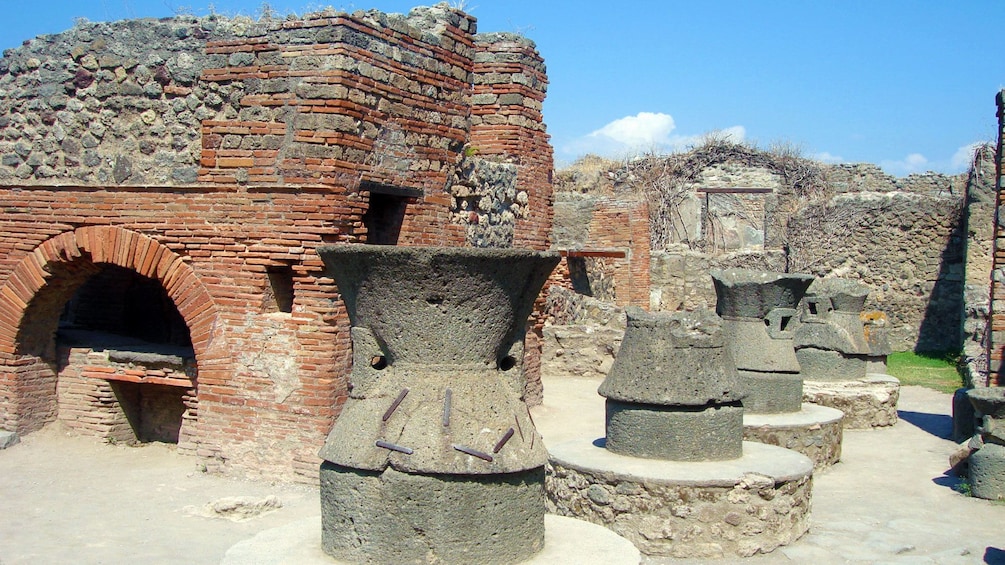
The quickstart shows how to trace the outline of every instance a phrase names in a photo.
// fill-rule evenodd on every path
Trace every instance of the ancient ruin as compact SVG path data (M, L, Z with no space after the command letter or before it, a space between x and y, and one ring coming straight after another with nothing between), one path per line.
M852 380L862 378L866 375L870 349L861 316L869 288L855 281L840 279L815 279L800 303L796 329L794 333L794 346L804 380Z
M561 515L577 517L604 525L633 542L645 555L708 558L766 553L796 540L808 530L813 462L799 453L771 445L743 441L744 381L738 377L719 317L707 311L648 314L635 310L629 312L628 330L612 369L599 391L606 399L606 437L592 442L590 437L549 447L550 467L546 482L550 510Z
M983 387L970 390L967 395L981 422L969 444L971 451L968 461L968 479L973 496L991 500L1005 500L1005 388L997 387Z
M333 557L352 562L400 563L418 556L445 562L518 563L541 551L544 543L544 467L548 454L524 403L522 366L525 325L537 294L559 259L558 255L523 251L340 245L318 249L338 287L352 323L354 361L348 400L321 450L322 546Z
M442 4L402 14L326 11L289 19L231 19L215 16L79 24L64 33L32 39L0 58L0 191L4 233L0 249L0 428L26 434L57 420L78 431L113 441L175 440L182 452L197 455L208 470L318 482L318 451L347 398L351 356L349 319L315 249L326 244L356 243L413 245L550 247L552 153L540 111L548 83L543 61L531 41L514 34L478 34L475 18ZM530 384L537 380L540 320L529 332L522 367Z
M809 457L818 469L837 463L840 458L843 433L841 411L803 402L803 375L794 347L795 329L798 325L798 304L813 281L813 276L734 269L711 272L718 299L716 310L723 318L726 341L743 382L751 389L751 395L744 402L744 439L793 449Z
M648 314L638 309L630 309L625 337L613 367L597 392L606 398L606 449L625 456L676 461L704 461L736 459L742 455L743 400L745 393L723 340L720 328L721 321L709 311L683 312L675 314Z
M815 404L840 409L844 414L843 426L850 429L865 429L894 425L897 420L897 401L899 397L899 381L885 372L885 359L889 345L885 341L885 328L875 327L882 316L863 313L864 305L869 292L868 287L854 281L832 278L815 280L800 304L800 313L794 330L796 352L804 377L804 399ZM863 318L870 320L871 333L867 334Z
M792 331L798 303L813 280L811 275L773 273L734 269L711 272L717 294L716 313L723 318L723 329L729 349L739 374L750 392L744 403L745 410L752 413L799 412L802 402L802 378L798 361L795 354Z

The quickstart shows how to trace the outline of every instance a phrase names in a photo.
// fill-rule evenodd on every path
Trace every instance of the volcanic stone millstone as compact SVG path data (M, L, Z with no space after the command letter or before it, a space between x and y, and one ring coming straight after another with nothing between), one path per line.
M619 454L634 457L679 461L716 461L736 459L742 456L743 423L743 406L738 402L728 405L715 405L704 407L671 407L625 403L608 399L606 403L606 449Z
M651 314L637 308L627 308L628 323L622 345L605 381L601 385L598 392L607 399L630 403L669 406L703 407L713 404L729 404L741 400L745 394L723 339L720 318L706 309L692 312L656 313Z
M447 475L419 475L399 472L390 467L381 472L351 469L324 462L320 473L322 502L322 549L336 559L354 563L402 563L425 562L431 554L441 563L518 563L530 558L542 548L544 543L544 467L519 473L462 477Z
M322 545L325 552L338 559L367 563L425 562L511 564L524 561L542 549L544 537L544 466L548 456L523 400L522 352L526 323L537 294L559 258L558 254L505 249L415 248L341 244L318 249L338 287L352 323L353 364L349 396L321 452Z

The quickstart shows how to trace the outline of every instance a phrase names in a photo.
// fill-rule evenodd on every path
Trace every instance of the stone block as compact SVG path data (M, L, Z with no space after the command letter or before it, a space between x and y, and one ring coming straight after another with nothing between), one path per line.
M660 406L625 403L609 399L606 402L606 449L627 456L678 461L719 461L742 457L743 421L743 407L738 404L702 407Z
M513 474L473 476L421 475L401 473L389 468L382 473L352 469L325 462L321 468L322 529L322 547L326 553L337 559L353 563L408 563L420 559L428 562L507 564L525 561L539 551L544 545L544 514L543 467Z
M15 432L7 431L0 430L0 450L8 448L16 444L20 441L19 435Z

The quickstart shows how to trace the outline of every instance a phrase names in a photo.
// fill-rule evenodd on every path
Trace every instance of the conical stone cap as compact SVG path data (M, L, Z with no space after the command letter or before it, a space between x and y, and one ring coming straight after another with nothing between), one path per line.
M865 302L869 293L869 287L856 281L836 278L822 278L814 281L806 293L807 296L817 296L829 298L835 311L849 313L853 313L857 315L863 311Z
M799 302L814 279L813 275L778 273L741 269L713 270L711 273L717 297L716 313L724 318L765 318L773 309L780 308L795 309Z
M379 246L375 245L333 245L317 249L327 268L326 273L335 279L353 326L369 327L387 350L389 363L416 363L450 365L480 364L494 366L517 338L521 339L536 296L560 258L559 254L515 249L501 249Z
M702 309L692 312L648 313L638 308L628 308L626 312L628 320L625 336L618 354L607 377L598 390L599 394L609 399L630 403L671 406L700 406L737 402L745 396L743 389L723 337L720 318L710 311Z

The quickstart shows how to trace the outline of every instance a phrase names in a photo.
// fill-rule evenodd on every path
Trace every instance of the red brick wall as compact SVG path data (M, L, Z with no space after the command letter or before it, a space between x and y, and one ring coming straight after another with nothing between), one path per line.
M602 259L610 264L613 273L615 294L614 302L620 306L632 305L648 310L650 289L650 251L648 207L644 201L632 201L600 199L593 210L589 226L589 241L593 249L622 252L624 258L606 258Z
M476 36L472 112L471 147L479 156L501 158L518 166L518 184L528 192L530 212L526 218L518 220L514 237L514 247L548 250L553 214L553 194L552 190L553 152L545 128L541 111L548 83L543 60L537 52L532 42L513 34L486 34Z
M531 213L517 224L515 246L547 249L551 218L551 152L539 111L546 84L542 60L527 42L481 40L475 49L474 19L450 10L438 42L427 42L400 22L383 28L376 18L341 16L283 22L264 34L208 41L206 53L242 64L204 69L197 85L164 87L167 100L241 81L239 108L230 118L222 111L202 122L197 184L174 186L118 186L66 178L0 183L0 426L28 433L59 417L76 418L71 410L58 416L56 386L80 399L75 408L110 399L110 385L87 385L80 366L66 368L67 382L59 382L54 336L61 310L77 288L106 264L116 265L161 282L189 329L197 366L179 436L180 447L196 452L213 468L316 481L319 461L316 455L344 400L351 361L348 318L315 250L320 244L365 242L369 194L359 188L362 180L416 190L422 195L409 198L398 241L399 245L464 245L465 225L450 222L453 199L445 190L465 144L520 166L518 183L531 200ZM295 299L290 313L262 308L271 292L268 269L290 269ZM520 94L521 99L500 96L494 104L471 104L474 93ZM107 438L119 433L122 424L95 417ZM495 53L517 55L518 63L492 62ZM314 43L290 40L297 34L318 38Z

